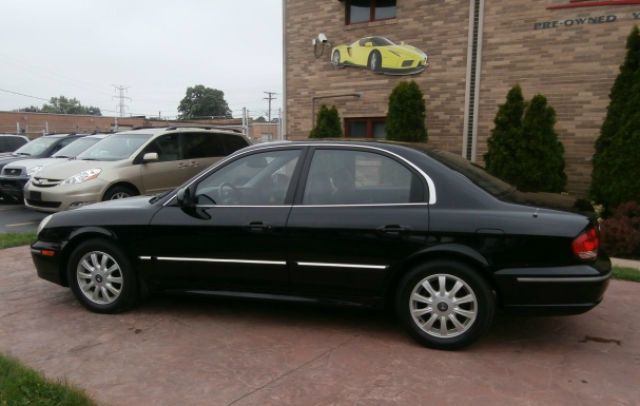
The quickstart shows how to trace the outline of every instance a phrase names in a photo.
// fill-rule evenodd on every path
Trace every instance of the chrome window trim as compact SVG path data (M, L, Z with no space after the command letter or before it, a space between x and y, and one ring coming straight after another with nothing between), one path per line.
M298 266L309 267L328 267L343 268L366 269L377 269L384 270L388 268L388 266L384 265L355 264L337 263L312 262L307 262L301 261L296 263Z
M389 203L373 204L375 203L367 204L332 204L320 205L322 204L314 205L198 205L195 207L204 209L215 208L292 208L322 208L327 207L331 208L348 207L389 207L398 206L402 207L407 206L428 206L428 203L425 202L421 203Z
M204 258L182 257L152 257L159 261L187 262L223 263L244 264L265 265L286 265L286 261L258 260L251 260L219 258ZM153 258L149 256L139 256L139 259L144 260L150 260Z
M356 148L359 149L376 151L388 154L400 160L411 167L421 175L427 183L429 199L428 202L414 203L419 204L435 205L437 201L437 194L434 182L422 169L409 160L395 153L380 147L361 145L354 145L331 143L307 143L295 145L291 145L286 143L278 143L273 145L265 146L247 151L239 151L230 155L214 164L210 169L202 172L184 187L188 187L214 171L220 166L233 159L239 158L245 155L289 147L301 150L306 147L341 147L347 150ZM177 191L162 205L165 207L173 202L177 195ZM272 206L249 206L252 207L274 207ZM327 205L331 207L336 205ZM369 206L367 205L358 205L361 206Z
M580 282L584 283L595 282L600 282L608 279L611 277L611 273L606 275L591 277L518 277L517 280L518 282L531 283L567 283Z

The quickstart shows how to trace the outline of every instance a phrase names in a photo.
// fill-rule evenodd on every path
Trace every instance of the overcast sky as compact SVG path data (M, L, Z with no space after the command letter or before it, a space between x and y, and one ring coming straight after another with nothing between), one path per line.
M240 117L242 107L250 108L252 115L264 115L267 109L264 91L279 92L273 106L275 112L281 105L282 83L282 41L281 0L1 0L0 47L0 89L48 99L60 95L77 98L82 104L100 107L105 115L115 115L116 104L114 84L128 86L128 112L134 114L173 116L177 114L177 107L188 86L201 84L222 90L235 116ZM31 105L41 106L43 101L0 91L0 110L11 110Z

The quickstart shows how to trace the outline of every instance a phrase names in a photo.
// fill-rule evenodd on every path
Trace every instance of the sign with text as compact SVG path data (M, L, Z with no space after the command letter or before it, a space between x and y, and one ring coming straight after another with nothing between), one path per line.
M592 25L612 23L623 20L640 20L640 11L624 14L612 14L589 17L578 17L559 20L554 20L535 22L534 25L534 30L554 29L564 27L573 27L585 25Z

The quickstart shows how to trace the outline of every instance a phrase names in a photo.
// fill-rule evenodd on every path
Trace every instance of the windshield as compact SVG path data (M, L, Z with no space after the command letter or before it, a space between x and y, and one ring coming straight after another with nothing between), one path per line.
M448 152L437 150L429 150L428 154L445 165L461 173L477 185L493 195L499 197L516 190L513 186L488 173L485 169L478 165L473 163L458 155Z
M24 145L13 153L15 155L34 156L38 156L45 152L47 149L60 139L51 137L43 136Z
M115 161L129 158L137 150L153 135L151 134L129 133L118 133L110 136L102 140L77 156L77 159L84 160Z
M75 158L79 154L87 149L99 141L101 139L90 137L85 138L81 138L75 141L63 148L59 151L51 156L57 158Z

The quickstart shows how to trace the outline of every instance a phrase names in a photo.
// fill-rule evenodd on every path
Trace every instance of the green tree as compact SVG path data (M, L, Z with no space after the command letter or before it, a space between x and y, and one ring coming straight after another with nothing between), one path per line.
M529 103L525 103L521 88L516 85L509 92L505 104L501 105L494 120L495 125L488 143L488 151L485 155L485 163L489 172L522 190L528 192L560 192L565 189L566 179L564 157L564 148L555 131L556 115L554 109L548 105L546 97L537 94Z
M524 147L517 156L521 170L517 186L522 191L545 192L553 192L558 193L565 190L566 180L564 154L564 148L555 131L556 115L555 110L549 106L545 97L537 94L527 105L523 121L523 129Z
M604 203L608 210L614 208L609 205L619 198L611 199L612 188L617 189L619 179L613 174L621 169L618 168L619 157L606 151L616 143L616 149L620 148L632 138L632 132L633 123L636 119L637 107L633 102L637 97L638 75L640 68L640 31L636 25L627 39L625 60L620 67L620 72L614 83L610 93L610 102L605 120L602 126L600 135L595 144L595 151L592 162L593 166L591 188L591 198L599 203ZM629 179L623 173L622 179ZM625 150L619 151L626 156ZM616 140L620 136L625 140Z
M224 92L220 90L207 87L203 85L197 85L187 88L185 97L181 101L179 105L178 110L182 119L189 119L207 117L220 117L231 118L232 114L224 97Z
M386 138L390 140L416 142L426 142L428 137L427 130L425 126L426 114L425 100L422 92L415 81L404 81L399 83L393 90L389 98L388 112L385 126Z
M317 116L316 125L310 133L309 138L323 138L342 137L343 135L339 114L335 106L329 108L325 105L322 105Z
M80 114L102 116L101 112L98 107L90 106L83 106L76 98L68 98L64 96L52 97L48 103L46 103L40 108L36 106L31 106L19 109L19 111L28 112L35 112L59 114Z
M520 172L520 167L515 157L523 147L524 141L522 130L522 120L525 108L525 103L520 85L516 85L509 92L505 103L500 105L494 121L494 127L491 136L488 140L488 151L484 156L486 168L488 172L513 185L517 183Z

